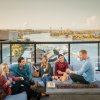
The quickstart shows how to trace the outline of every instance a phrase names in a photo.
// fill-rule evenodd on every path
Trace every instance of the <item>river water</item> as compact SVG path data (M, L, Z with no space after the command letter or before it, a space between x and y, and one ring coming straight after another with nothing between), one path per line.
M39 33L35 34L32 34L23 36L24 38L28 38L32 41L39 41L37 42L42 41L42 42L47 41L51 41L49 42L54 41L58 41L56 42L61 41L61 42L68 41L72 41L72 39L71 38L59 37L54 37L50 36L50 33Z

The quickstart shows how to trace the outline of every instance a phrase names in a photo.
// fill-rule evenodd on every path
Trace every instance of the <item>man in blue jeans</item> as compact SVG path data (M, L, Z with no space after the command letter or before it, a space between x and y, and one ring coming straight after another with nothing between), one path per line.
M81 68L80 69L80 70L76 71L72 71L69 69L68 68L67 72L72 80L74 82L78 82L84 84L89 84L94 81L94 67L89 57L88 56L87 51L86 50L82 50L79 52L79 56L80 60L84 60L85 61Z

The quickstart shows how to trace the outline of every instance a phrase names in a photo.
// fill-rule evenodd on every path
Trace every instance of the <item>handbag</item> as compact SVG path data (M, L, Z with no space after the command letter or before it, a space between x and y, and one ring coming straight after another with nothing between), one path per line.
M32 73L33 77L39 77L40 75L39 68L35 66L33 66L33 70L34 69Z

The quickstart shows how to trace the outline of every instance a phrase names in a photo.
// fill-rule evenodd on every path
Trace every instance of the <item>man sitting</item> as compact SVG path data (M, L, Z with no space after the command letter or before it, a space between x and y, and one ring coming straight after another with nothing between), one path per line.
M18 64L15 64L10 67L10 71L14 76L19 77L23 77L24 79L24 83L25 85L30 87L32 90L36 90L36 89L38 85L38 83L34 83L34 81L32 79L32 75L30 67L26 62L24 58L22 57L21 56L18 60ZM43 94L42 92L42 96L45 96L44 92ZM38 94L34 95L35 96Z
M84 60L85 61L81 68L77 71L73 71L69 69L67 69L67 73L69 73L70 77L73 81L74 82L78 82L84 84L88 84L94 81L94 67L89 57L88 56L87 51L86 50L82 50L79 52L79 56L80 60Z

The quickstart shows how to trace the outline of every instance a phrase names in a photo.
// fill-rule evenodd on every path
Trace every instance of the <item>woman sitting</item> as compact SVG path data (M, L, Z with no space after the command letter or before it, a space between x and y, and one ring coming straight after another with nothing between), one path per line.
M39 100L40 96L40 94L38 95L39 94L30 89L30 87L25 85L24 82L24 78L22 77L15 77L10 73L9 72L8 64L6 64L2 65L4 64L0 65L0 85L4 88L4 92L5 91L7 95L14 95L20 93L24 91L26 91L28 100L30 100L31 97L35 95L37 95L36 99L37 97L37 100Z
M56 62L55 67L55 76L53 76L53 79L60 81L64 81L68 80L68 75L66 74L66 70L68 67L68 63L64 61L64 56L61 54L59 54L58 57L58 62Z
M46 85L47 80L48 81L52 81L52 79L53 71L51 66L48 62L48 59L46 55L44 55L41 62L40 69L40 74L42 77L42 79L45 85Z

